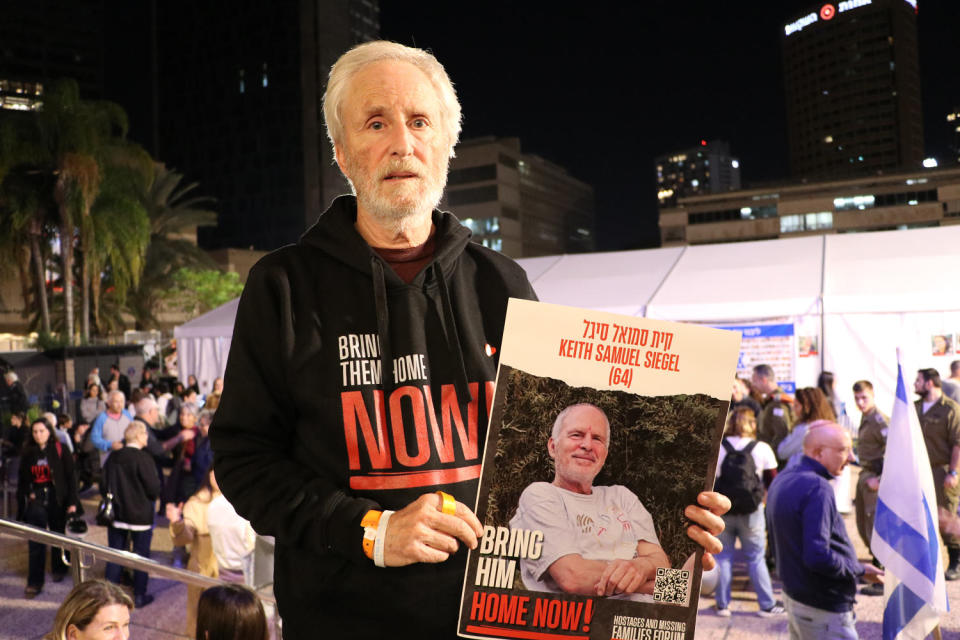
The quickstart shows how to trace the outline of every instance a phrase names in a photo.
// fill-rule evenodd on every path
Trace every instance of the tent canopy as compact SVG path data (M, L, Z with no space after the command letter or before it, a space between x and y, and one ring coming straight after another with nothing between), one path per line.
M691 246L675 249L657 249L601 254L522 259L518 261L528 272L541 301L628 313L662 319L713 324L794 323L798 335L819 337L818 357L796 359L796 382L802 386L812 385L821 369L835 371L840 396L849 398L852 382L864 378L873 381L880 407L891 407L896 381L896 349L901 348L903 368L909 377L918 367L933 367L946 371L952 359L960 359L960 278L953 277L960 243L960 225L862 233L817 235L770 240ZM947 353L937 353L931 345L935 335L938 342L953 340Z
M909 230L850 234L827 236L827 249L825 258L824 309L825 313L928 312L960 310L960 278L956 277L957 260L960 255L960 225Z
M239 302L239 297L226 303L175 328L174 335L176 339L199 337L231 337Z
M215 378L224 376L239 300L237 298L174 329L174 336L177 341L177 359L179 378L185 380L190 373L196 376L202 393L207 394L211 389Z
M541 301L680 321L723 322L819 314L821 299L824 313L928 312L960 310L960 278L952 278L960 248L960 225L942 227L846 234L833 234L744 242L618 252L525 258L518 261L526 270Z
M682 253L684 248L666 248L652 250L569 255L532 258L520 260L541 300L571 306L584 307L629 315L644 315L647 302L654 294Z
M711 322L724 322L804 315L818 312L818 300L820 296L823 236L812 236L772 241L760 241L692 246L688 247L649 305L647 315L655 318L686 321Z

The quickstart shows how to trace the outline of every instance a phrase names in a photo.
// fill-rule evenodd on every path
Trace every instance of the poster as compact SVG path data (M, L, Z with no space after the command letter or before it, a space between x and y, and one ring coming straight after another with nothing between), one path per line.
M930 339L931 343L932 356L940 356L951 355L953 347L952 346L953 334L933 334Z
M718 328L740 332L743 337L737 364L737 375L746 379L750 379L753 367L760 364L768 364L773 368L779 387L787 393L795 393L794 347L795 329L794 324L767 324L724 326L718 326ZM801 358L810 355L809 345L807 354L800 353ZM815 356L817 350L815 341L813 347Z
M819 355L818 342L818 336L802 335L797 337L797 345L798 357L801 358L814 357Z
M476 513L484 528L480 545L468 555L458 628L460 636L475 638L525 638L539 640L677 640L694 637L701 571L701 549L687 537L683 509L713 484L718 448L740 344L740 333L512 299L508 308L495 394L484 456Z

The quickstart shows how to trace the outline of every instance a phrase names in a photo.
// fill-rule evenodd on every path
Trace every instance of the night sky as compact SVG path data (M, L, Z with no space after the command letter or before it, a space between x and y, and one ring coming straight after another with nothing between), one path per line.
M645 0L633 2L500 2L469 3L429 0L413 3L381 2L381 36L431 50L447 69L456 86L464 110L464 138L488 135L520 137L524 152L535 153L559 164L596 189L598 249L619 249L658 245L653 158L659 154L695 145L702 139L729 140L734 156L739 157L744 185L783 178L787 175L785 108L781 76L780 37L783 24L820 5L790 0L744 3L698 0ZM955 0L921 0L918 16L926 153L946 159L951 138L944 115L960 102L960 3Z

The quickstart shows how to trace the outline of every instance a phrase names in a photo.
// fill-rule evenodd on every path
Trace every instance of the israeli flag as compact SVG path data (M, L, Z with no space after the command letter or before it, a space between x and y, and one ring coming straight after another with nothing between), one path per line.
M885 566L885 582L883 628L883 640L924 639L939 622L939 616L949 611L937 523L937 502L929 460L915 408L908 398L898 354L898 375L895 404L891 415L871 545L874 556Z

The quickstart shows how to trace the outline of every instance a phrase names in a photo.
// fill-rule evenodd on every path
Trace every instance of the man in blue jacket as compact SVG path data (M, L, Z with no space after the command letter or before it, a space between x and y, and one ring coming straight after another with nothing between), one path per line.
M804 439L804 455L799 463L786 469L771 484L768 495L767 510L768 528L773 534L777 565L784 587L784 599L789 618L790 639L857 638L853 609L858 579L863 575L868 581L879 582L883 572L872 565L861 563L846 532L844 522L837 509L830 478L838 476L853 457L852 441L848 433L836 423L825 423L810 429Z

